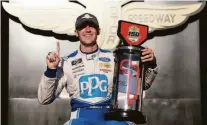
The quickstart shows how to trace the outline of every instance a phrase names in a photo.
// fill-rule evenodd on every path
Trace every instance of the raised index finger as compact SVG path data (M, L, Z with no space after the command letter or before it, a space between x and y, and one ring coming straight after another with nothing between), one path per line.
M60 45L59 41L57 41L56 52L59 57L60 54Z

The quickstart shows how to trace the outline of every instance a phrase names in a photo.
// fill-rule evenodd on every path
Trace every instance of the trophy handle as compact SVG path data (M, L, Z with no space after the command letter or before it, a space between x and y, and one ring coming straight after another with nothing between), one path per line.
M139 85L139 78L140 70L139 66L135 64L136 65L132 65L132 61L127 59L125 59L121 61L120 66L120 70L121 70L126 74L128 74L128 78L127 89L127 102L129 106L132 106L135 102L137 100L139 91L138 92L139 88L138 89ZM122 67L124 66L122 66L124 62L129 62L129 69L130 67L134 67L138 70L135 72L137 73L136 78L136 89L134 97L131 99L130 98L130 90L131 86L132 74L130 71L126 71L128 70Z

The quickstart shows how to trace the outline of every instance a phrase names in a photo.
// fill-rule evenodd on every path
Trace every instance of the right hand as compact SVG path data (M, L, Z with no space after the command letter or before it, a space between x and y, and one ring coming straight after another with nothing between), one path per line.
M47 65L49 69L57 69L58 66L60 61L60 45L59 40L57 43L56 52L51 52L47 55L46 60Z

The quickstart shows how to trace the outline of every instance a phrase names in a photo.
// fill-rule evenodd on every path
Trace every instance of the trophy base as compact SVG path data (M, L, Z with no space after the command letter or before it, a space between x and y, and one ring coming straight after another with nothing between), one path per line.
M113 109L109 110L109 111L105 113L105 120L110 120L125 121L129 121L133 122L137 124L143 124L147 122L146 116L143 115L142 112L131 110L126 110L126 111L122 109Z

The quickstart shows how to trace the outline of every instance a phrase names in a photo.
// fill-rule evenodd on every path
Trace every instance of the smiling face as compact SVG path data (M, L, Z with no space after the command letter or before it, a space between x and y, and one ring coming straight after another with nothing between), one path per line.
M100 32L100 29L99 28L95 28L97 27L93 24L88 22L84 24L79 28L77 29L75 34L76 34L77 37L79 37L80 43L85 46L94 46L96 44L97 36Z

